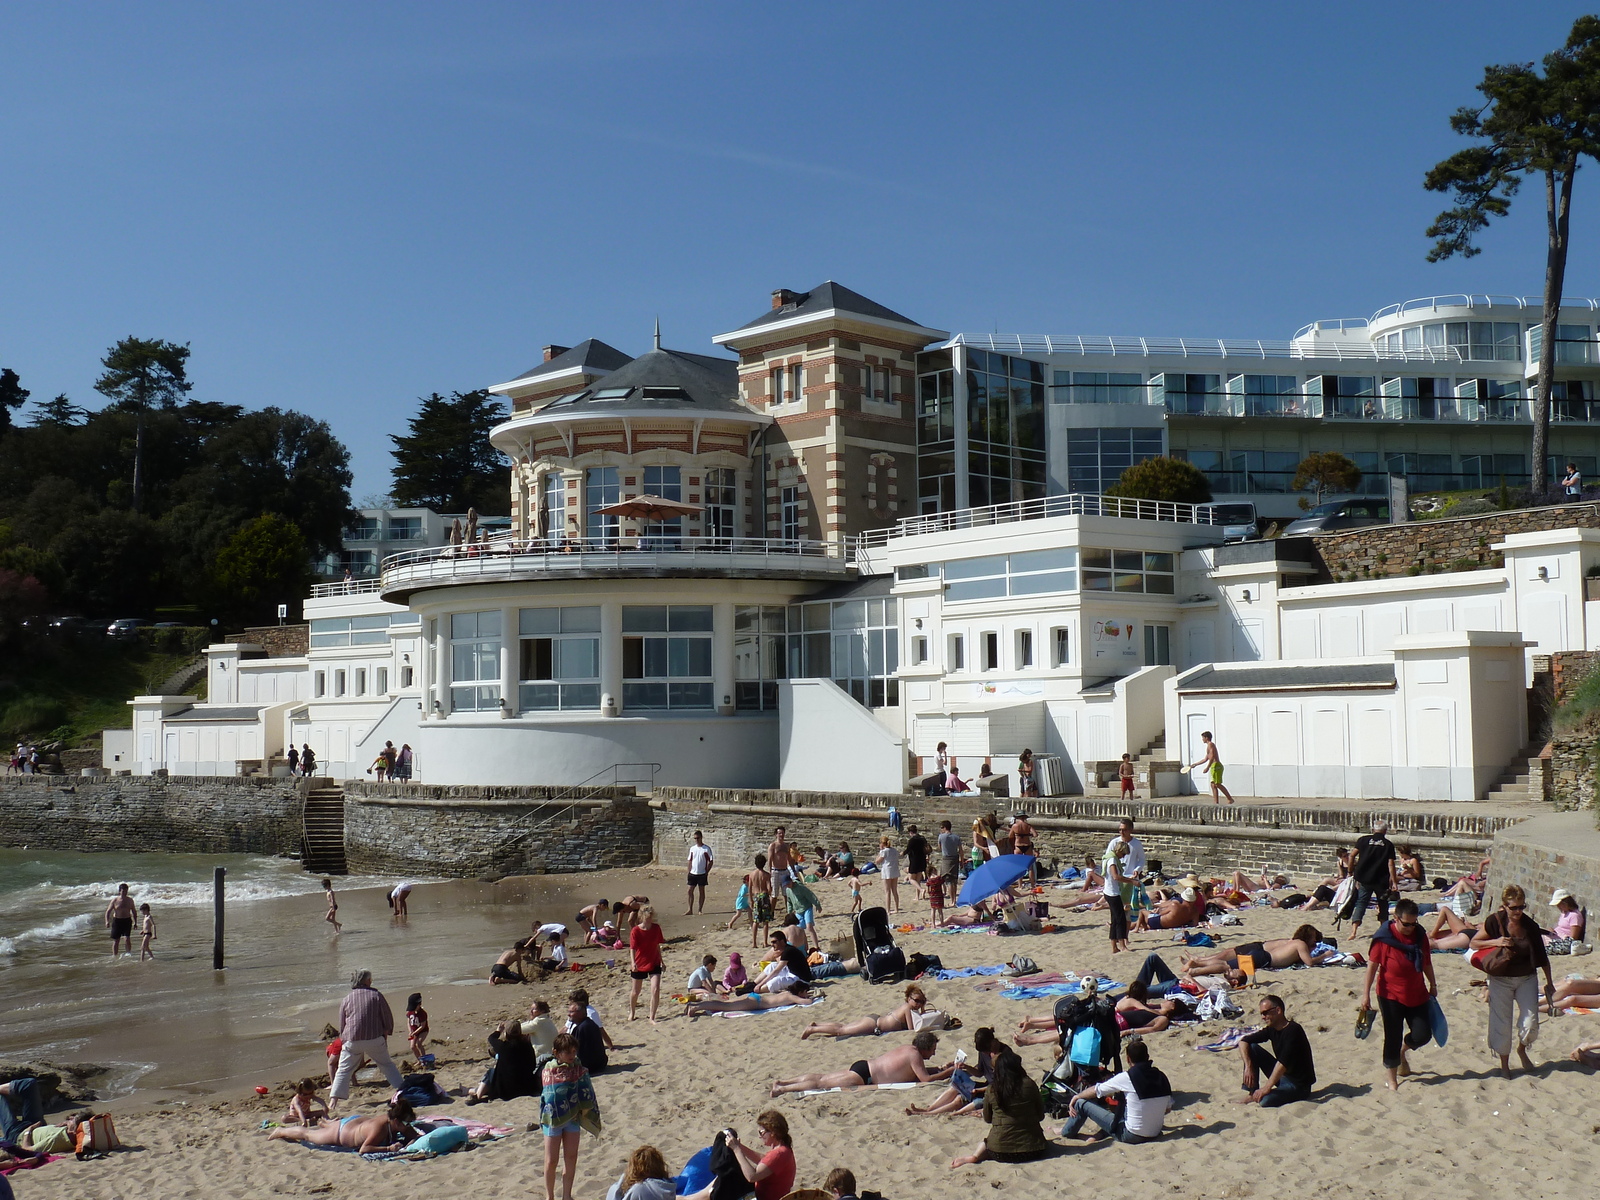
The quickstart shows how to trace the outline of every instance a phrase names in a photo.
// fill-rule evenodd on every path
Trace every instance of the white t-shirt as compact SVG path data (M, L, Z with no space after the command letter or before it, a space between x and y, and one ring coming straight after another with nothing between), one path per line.
M398 899L408 895L411 890L413 890L414 884L408 881L397 884L388 895L390 899Z
M521 1021L521 1028L533 1044L537 1055L545 1055L553 1053L552 1043L557 1032L555 1024L549 1016L545 1016Z
M707 874L711 868L712 860L712 854L709 847L702 845L690 845L688 852L688 873L698 875Z
M536 934L542 940L547 940L553 934L561 934L564 938L568 932L567 925L559 923L547 923L539 926Z
M1159 1135L1163 1127L1165 1113L1172 1107L1172 1096L1167 1096L1145 1099L1138 1098L1129 1074L1125 1071L1098 1085L1096 1095L1103 1096L1113 1092L1123 1093L1125 1097L1126 1129L1135 1136L1152 1137Z
M898 848L890 846L881 848L877 856L877 861L881 863L882 869L882 877L888 881L900 878L900 852Z
M1137 880L1143 877L1146 872L1146 854L1141 842L1137 836L1129 837L1129 849L1123 864L1123 872L1126 877ZM1108 842L1106 852L1111 853L1111 847L1121 840L1119 835Z
M567 952L564 944L556 943L550 948L548 960L560 965L565 965L567 961Z

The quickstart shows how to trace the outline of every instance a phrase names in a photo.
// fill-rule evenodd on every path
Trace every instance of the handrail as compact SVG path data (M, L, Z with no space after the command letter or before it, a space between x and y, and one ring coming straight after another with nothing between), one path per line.
M310 594L312 598L368 594L377 592L380 587L380 580L375 577L311 585Z
M1050 335L957 333L942 347L971 346L1007 354L1101 355L1110 356L1204 358L1269 360L1273 359L1384 362L1455 363L1466 361L1455 347L1385 348L1366 343L1342 342L1303 344L1296 340L1163 338L1093 335L1058 337ZM1296 335L1297 340L1313 327L1309 326Z
M1070 516L1095 516L1208 525L1219 524L1214 505L1123 498L1096 494L1068 493L1003 504L901 518L894 528L871 530L856 535L855 544L858 548L885 544L892 539L920 534Z
M653 792L656 776L662 768L660 762L614 763L540 803L541 809L571 797L563 808L542 818L528 828L499 842L482 861L486 864L491 863L509 847L564 819L582 803L597 798L595 794L603 788L615 789L623 783L621 772L631 768L645 769L636 777L627 781L636 785L641 782L649 784L646 790ZM608 783L602 784L594 782L609 773L612 777ZM580 796L577 792L586 788L589 794Z

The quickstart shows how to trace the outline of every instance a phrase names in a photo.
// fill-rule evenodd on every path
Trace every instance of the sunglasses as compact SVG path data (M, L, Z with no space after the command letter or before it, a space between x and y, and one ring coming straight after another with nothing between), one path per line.
M1526 910L1526 905L1507 905L1506 907L1508 911L1517 912L1521 912Z

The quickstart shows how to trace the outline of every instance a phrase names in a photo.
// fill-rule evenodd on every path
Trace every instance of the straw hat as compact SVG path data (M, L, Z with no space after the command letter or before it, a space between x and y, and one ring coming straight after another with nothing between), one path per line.
M1177 883L1180 887L1197 888L1201 887L1201 882L1195 874L1191 872L1178 880Z

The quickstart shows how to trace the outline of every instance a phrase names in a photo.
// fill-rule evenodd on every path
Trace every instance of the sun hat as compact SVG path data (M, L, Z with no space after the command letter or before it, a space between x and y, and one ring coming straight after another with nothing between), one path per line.
M1563 888L1556 888L1551 896L1548 905L1552 907L1556 906L1563 900L1570 900L1575 899L1569 891Z

